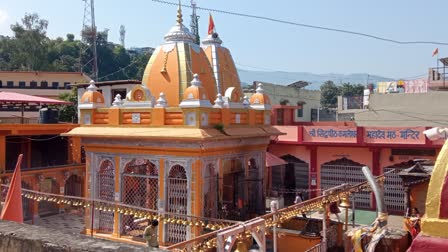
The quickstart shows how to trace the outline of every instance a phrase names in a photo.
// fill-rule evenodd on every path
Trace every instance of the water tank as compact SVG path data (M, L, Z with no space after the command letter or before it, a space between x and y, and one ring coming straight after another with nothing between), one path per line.
M49 124L58 123L58 121L59 113L57 109L51 108L43 108L39 110L40 115L39 120L39 122L42 124Z

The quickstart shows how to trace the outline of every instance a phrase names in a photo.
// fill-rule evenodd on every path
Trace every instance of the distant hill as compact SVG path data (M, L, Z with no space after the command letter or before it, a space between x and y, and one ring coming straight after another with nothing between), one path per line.
M335 84L339 84L349 82L353 84L366 84L368 77L370 83L381 81L390 81L394 79L385 77L373 75L369 75L364 73L344 74L317 74L305 72L282 72L278 71L274 72L262 71L254 71L248 70L238 69L239 76L243 85L252 85L253 81L261 81L284 85L290 84L299 80L304 81L311 82L311 84L305 88L313 90L319 89L321 84L328 80L332 80Z

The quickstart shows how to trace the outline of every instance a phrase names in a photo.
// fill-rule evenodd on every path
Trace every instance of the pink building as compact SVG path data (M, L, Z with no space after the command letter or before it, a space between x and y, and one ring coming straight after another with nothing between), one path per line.
M289 126L275 126L287 135L279 136L275 143L270 145L269 151L287 162L284 173L283 190L289 190L308 189L310 197L318 195L320 190L344 183L356 184L365 180L361 170L362 165L370 167L374 175L379 175L392 169L398 168L395 172L388 174L385 183L385 198L389 212L404 213L405 191L398 173L400 169L408 168L415 164L415 159L426 159L435 160L441 148L443 141L432 142L426 138L423 132L428 127L388 127L356 126L354 122L323 122ZM357 193L355 203L357 208L371 209L375 208L374 196L369 193ZM286 205L289 200L285 197Z

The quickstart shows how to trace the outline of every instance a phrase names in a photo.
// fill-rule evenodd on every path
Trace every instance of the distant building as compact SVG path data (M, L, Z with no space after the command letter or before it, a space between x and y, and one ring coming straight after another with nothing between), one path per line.
M423 93L407 94L403 93L385 94L376 94L370 95L369 104L369 109L359 110L353 115L356 123L360 126L395 126L399 127L403 125L416 127L423 126L429 127L440 126L445 127L448 123L446 119L448 115L446 108L448 105L448 92L431 92L429 93Z
M320 106L320 91L303 89L303 82L296 82L288 86L286 86L270 83L258 81L254 81L254 85L262 83L265 94L270 96L272 105L277 106L277 105L290 106L298 106L294 110L292 118L292 122L308 122L317 120L318 110ZM247 96L252 95L255 91L256 86L252 89L247 89L243 91ZM283 117L279 116L276 120L280 120L278 124L283 124ZM281 107L277 107L277 109L281 109Z
M37 96L42 97L57 99L60 94L65 92L69 92L72 84L89 82L91 79L86 74L78 72L44 72L32 71L34 72L26 71L0 71L0 92L4 91ZM0 106L0 118L19 116L21 113L18 108L10 105ZM25 107L25 117L36 118L38 114L39 107L33 105Z

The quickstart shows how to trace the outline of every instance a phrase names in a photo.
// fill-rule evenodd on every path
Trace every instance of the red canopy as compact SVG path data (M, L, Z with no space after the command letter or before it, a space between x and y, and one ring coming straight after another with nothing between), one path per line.
M71 102L64 101L53 99L29 95L17 93L7 92L0 92L0 103L10 103L31 104L71 104Z
M284 160L268 152L266 152L266 166L269 167L283 165L287 164Z

